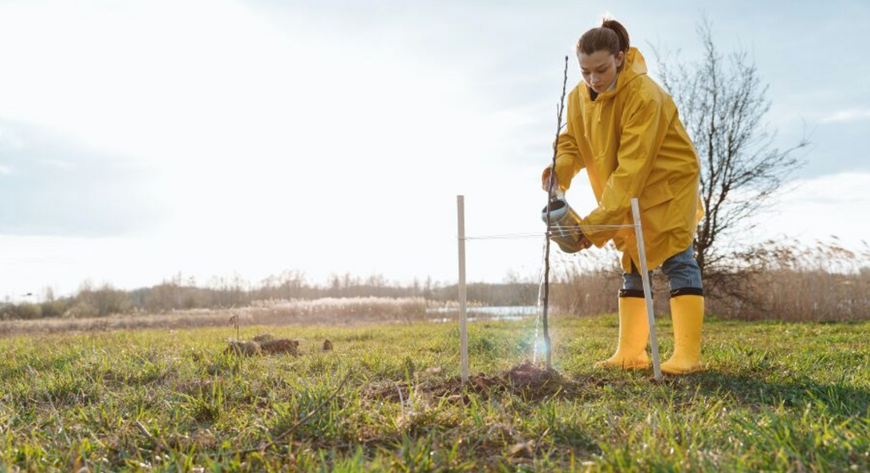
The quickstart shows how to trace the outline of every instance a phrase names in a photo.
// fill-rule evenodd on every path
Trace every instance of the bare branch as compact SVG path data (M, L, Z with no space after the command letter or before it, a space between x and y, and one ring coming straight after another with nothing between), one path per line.
M804 162L796 153L810 144L806 136L793 146L781 150L774 146L776 133L765 120L770 109L769 86L763 82L757 67L746 50L740 49L724 54L720 52L714 39L712 23L705 17L695 28L703 51L702 59L694 62L678 61L676 55L665 55L660 47L652 49L660 65L662 84L676 102L682 122L693 141L701 163L700 192L705 214L697 233L695 243L697 259L708 286L719 286L725 295L735 286L730 283L735 257L733 251L734 236L757 225L757 216L774 205L773 197L783 191L783 186Z

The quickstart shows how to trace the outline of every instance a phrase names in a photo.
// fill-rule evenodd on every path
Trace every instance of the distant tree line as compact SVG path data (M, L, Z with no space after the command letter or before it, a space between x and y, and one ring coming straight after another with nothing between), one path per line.
M75 294L67 297L57 297L50 288L41 295L39 302L6 303L0 305L0 320L23 319L100 317L115 314L142 313L159 313L177 310L212 309L249 306L253 301L358 297L384 297L395 298L418 297L437 302L455 301L457 297L457 285L437 282L430 277L404 284L390 281L380 274L361 277L349 273L330 276L324 285L311 282L302 271L286 271L253 284L238 275L213 278L202 287L191 277L185 278L181 273L152 287L129 290L118 289L109 284L98 286L85 282ZM496 306L534 305L537 301L538 283L519 278L516 274L509 274L502 283L470 283L467 288L468 300L474 303Z

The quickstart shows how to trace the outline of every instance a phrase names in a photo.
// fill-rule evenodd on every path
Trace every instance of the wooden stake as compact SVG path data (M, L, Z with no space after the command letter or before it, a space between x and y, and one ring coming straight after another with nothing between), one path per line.
M639 254L644 293L647 309L650 339L653 361L654 375L656 381L661 381L662 375L660 366L658 346L655 326L654 309L646 257L638 202L638 198L632 198L631 204L634 223Z
M467 334L467 310L466 287L465 260L465 232L464 209L464 195L457 195L458 227L458 249L459 275L458 292L460 316L460 369L461 379L463 383L467 382L469 378Z

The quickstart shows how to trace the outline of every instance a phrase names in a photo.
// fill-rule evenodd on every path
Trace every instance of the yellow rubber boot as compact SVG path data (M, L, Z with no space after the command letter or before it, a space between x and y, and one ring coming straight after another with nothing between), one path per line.
M674 332L674 352L670 359L661 365L661 371L671 374L683 374L701 370L700 353L701 333L704 314L704 297L700 295L680 295L671 298L670 302Z
M625 369L643 369L649 367L649 361L646 352L646 347L649 337L649 329L645 299L636 297L619 297L619 339L617 351L611 358L596 363L595 367L615 367Z

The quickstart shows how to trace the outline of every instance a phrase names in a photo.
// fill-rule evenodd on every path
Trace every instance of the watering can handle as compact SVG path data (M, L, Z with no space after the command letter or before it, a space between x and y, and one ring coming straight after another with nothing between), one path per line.
M550 199L551 201L556 200L565 200L564 193L561 188L557 183L556 186L556 191L554 192L550 191Z

